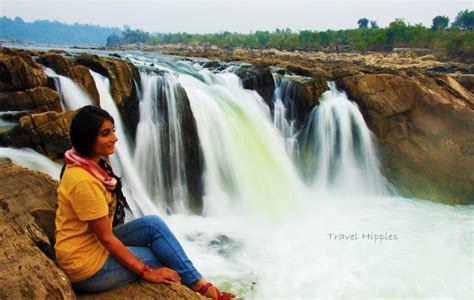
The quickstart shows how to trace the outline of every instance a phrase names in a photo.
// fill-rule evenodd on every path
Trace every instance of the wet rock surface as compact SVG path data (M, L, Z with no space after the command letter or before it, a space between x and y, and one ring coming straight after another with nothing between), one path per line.
M241 66L236 69L235 74L241 79L244 88L257 91L267 104L270 108L272 105L272 99L273 93L275 86L273 76L270 68L266 66L252 65L246 66Z

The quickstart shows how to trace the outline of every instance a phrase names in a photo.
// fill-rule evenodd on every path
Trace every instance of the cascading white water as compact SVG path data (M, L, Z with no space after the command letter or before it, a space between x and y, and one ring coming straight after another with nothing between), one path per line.
M142 180L153 198L157 198L163 203L173 203L172 211L176 213L187 213L189 208L184 159L184 150L181 131L181 113L179 107L177 91L177 80L173 75L169 74L158 75L153 73L149 74L141 72L140 118L137 129L134 159L137 168L141 170ZM171 195L167 195L165 181L166 172L170 172ZM169 154L169 171L164 165L164 150ZM161 107L166 107L166 116L164 111L159 112L160 100L162 103ZM164 136L168 136L168 141L164 141ZM163 122L166 117L167 124Z
M295 129L296 118L294 104L294 95L292 95L292 89L291 87L293 83L291 79L274 75L275 87L273 98L274 111L273 114L273 123L275 127L279 129L285 139L287 149L292 157L294 154L296 142L296 127Z
M133 213L136 217L144 215L156 214L160 211L161 207L159 203L153 203L147 193L133 164L132 155L130 149L130 143L128 138L125 133L125 128L123 124L122 119L110 92L110 83L109 79L102 75L93 71L90 71L94 79L100 98L100 106L111 114L115 121L116 133L119 141L116 145L116 154L111 156L111 162L115 172L119 174L123 177L124 185L124 192L128 203Z
M272 215L274 206L290 208L294 198L292 181L299 178L290 171L285 176L288 181L270 185L281 195L272 202L265 201L264 194L244 192L264 186L266 182L247 175L244 170L262 170L273 178L280 173L274 171L275 166L286 163L288 156L284 153L281 139L265 140L261 133L272 135L271 130L264 131L268 114L256 113L259 99L247 98L229 74L193 76L188 71L178 78L188 94L197 124L206 164L206 205L209 210L222 212L212 217L185 218L171 215L168 220L183 239L185 246L200 270L223 287L247 298L265 299L332 298L441 297L445 296L464 297L472 292L472 284L466 275L472 272L472 251L473 233L473 206L456 208L424 201L399 198L387 195L384 179L379 170L371 135L357 107L331 85L331 90L325 94L306 131L306 143L311 143L313 159L311 185L310 202L303 202L306 208L298 213L298 219L292 219L266 227L253 218L263 207ZM245 207L255 213L234 218L227 217L232 207L224 205L224 199L243 192L252 205ZM276 161L260 164L270 144L279 157ZM324 171L324 164L338 165L332 172ZM336 152L325 161L319 157L327 155L328 148ZM332 177L323 182L318 178L322 172ZM437 261L440 267L437 271L433 269L432 261ZM258 121L260 128L253 127L254 118ZM255 141L262 141L260 145L253 147ZM272 141L280 146L273 148Z
M61 167L59 164L52 161L45 156L33 150L28 148L24 148L20 149L14 148L0 147L0 157L5 157L10 159L14 163L32 169L41 171L47 174L56 179L60 179L59 178Z
M165 184L162 171L162 151L161 147L162 143L161 132L162 122L159 117L158 106L156 102L158 91L158 84L159 80L158 76L151 76L145 73L140 73L141 79L140 112L140 121L137 126L136 137L136 146L133 160L137 169L142 170L139 174L144 185L152 197L164 201L165 196L163 193L165 189Z
M284 142L277 130L272 126L268 109L263 100L256 92L243 89L238 77L231 73L211 74L206 70L195 70L202 76L192 76L180 73L179 81L186 91L189 98L193 114L197 123L198 133L204 156L206 193L205 210L211 215L247 214L257 218L279 219L292 216L300 209L306 192L285 149ZM196 78L205 78L204 82Z
M387 192L386 182L380 172L372 135L355 103L348 101L346 93L337 90L333 81L329 83L330 90L323 94L320 101L320 105L313 110L307 123L301 135L303 157L301 161L301 166L305 171L305 177L315 189L321 192L330 189L334 192L339 193L364 195L373 194L380 195Z
M307 170L304 181L311 183L308 190L286 150L284 140L270 118L268 109L256 93L243 89L235 75L227 73L213 74L188 62L178 62L163 56L145 53L141 56L130 54L136 64L154 64L157 68L173 72L188 94L197 126L205 162L205 216L188 216L180 214L164 216L194 263L208 280L247 299L312 299L437 298L470 299L473 294L473 274L474 206L449 206L416 199L405 199L384 193L383 179L377 166L376 155L369 131L355 105L331 85L302 134ZM105 87L100 88L101 95L109 93L106 80L102 77ZM147 202L137 198L137 206L147 207ZM118 128L119 114L113 113ZM119 144L127 139L119 136ZM132 182L129 188L136 189ZM289 215L293 218L280 218Z
M118 174L123 176L124 186L124 193L127 197L127 201L134 215L138 216L151 214L155 214L160 211L160 204L152 202L141 182L132 162L132 155L130 149L130 142L125 133L123 122L110 92L110 82L107 78L96 72L89 71L94 79L100 98L100 105L112 115L115 121L116 133L120 142L116 147L116 153L110 157L113 168ZM56 74L52 69L44 67L45 73L49 76L55 79L56 88L60 96L61 104L66 111L82 108L81 107L92 104L91 98L83 92L81 88L69 78Z
M77 109L92 103L91 98L73 81L69 78L65 76L60 75L50 68L43 66L43 69L48 77L54 78L55 85L61 100L61 104L64 110L69 111Z

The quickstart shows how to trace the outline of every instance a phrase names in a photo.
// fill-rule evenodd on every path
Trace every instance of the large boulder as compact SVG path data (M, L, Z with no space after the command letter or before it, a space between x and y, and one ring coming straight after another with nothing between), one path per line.
M47 87L37 87L23 91L9 92L0 93L0 111L25 111L40 112L51 111L62 112L62 108L59 96L57 92Z
M137 97L137 84L140 84L140 75L137 68L130 62L108 57L108 58L87 54L81 54L74 59L76 63L87 67L94 71L103 75L110 79L111 93L113 98L117 105L123 119L125 125L130 136L134 139L139 119L139 100Z
M57 73L64 76L68 77L78 84L91 98L96 105L99 105L100 99L98 91L96 87L94 79L90 73L88 68L82 65L78 65L74 62L61 55L48 53L37 58L37 61L43 65L52 69Z
M4 146L23 147L27 147L32 148L54 160L62 160L65 151L71 148L71 142L69 136L69 131L70 125L75 114L75 111L63 113L59 113L50 111L42 113L28 115L21 118L17 126L6 132L0 134L0 145Z
M358 103L370 128L375 134L382 147L382 164L384 172L388 178L398 189L401 194L406 196L423 198L450 204L463 204L474 203L474 131L473 95L448 75L427 75L419 73L413 73L409 76L392 75L386 74L349 76L338 80L338 84L348 93L349 97Z
M41 86L48 86L48 78L41 67L33 60L31 56L25 55L21 56L17 55L6 55L0 52L0 91L13 91L29 89Z
M189 200L192 207L196 212L200 213L203 206L203 201L202 197L204 192L203 187L203 161L197 129L196 121L193 115L188 97L185 90L182 86L178 86L177 94L181 104L181 121L182 135L185 157L185 165L188 191L190 199Z
M74 293L67 277L61 269L57 267L53 259L54 255L53 248L49 239L45 233L42 226L32 215L32 211L40 209L54 211L57 183L48 176L35 171L28 170L8 163L0 165L0 179L2 183L0 189L0 263L2 267L0 271L0 299L75 299ZM54 226L54 218L48 222Z
M58 182L43 173L23 168L10 163L0 163L0 214L0 263L2 267L0 271L0 299L7 299L150 299L206 299L182 285L167 285L138 281L103 293L83 295L75 295L67 276L56 264L54 255L55 203L56 203Z
M244 88L257 91L261 97L262 97L269 107L272 107L272 101L273 93L275 86L274 80L272 75L271 70L268 66L254 65L241 65L235 70L235 74L241 79Z

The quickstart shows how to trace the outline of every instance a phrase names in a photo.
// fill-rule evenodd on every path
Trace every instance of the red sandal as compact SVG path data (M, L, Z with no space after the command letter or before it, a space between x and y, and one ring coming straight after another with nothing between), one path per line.
M229 293L225 293L227 292L221 293L216 287L217 299L220 300L230 300L232 299L232 295ZM213 284L209 282L202 286L201 289L197 292L199 293L203 295L204 295L207 290L213 285Z

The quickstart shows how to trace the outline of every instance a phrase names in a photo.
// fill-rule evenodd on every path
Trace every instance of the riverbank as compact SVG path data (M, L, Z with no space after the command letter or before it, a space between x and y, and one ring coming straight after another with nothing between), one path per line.
M347 51L290 51L274 49L253 49L239 48L225 49L214 46L192 46L180 44L144 45L128 45L118 48L102 48L106 50L137 50L155 52L160 52L164 54L191 57L201 57L221 61L240 61L255 64L277 65L286 66L290 64L299 65L303 68L300 72L311 71L318 74L318 70L310 70L319 67L328 72L339 67L377 72L386 71L407 71L411 70L424 71L448 74L474 74L474 62L454 58L441 49L410 49L398 48L393 51L381 51L364 53Z

